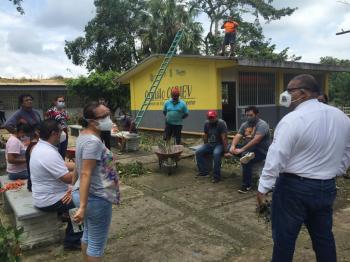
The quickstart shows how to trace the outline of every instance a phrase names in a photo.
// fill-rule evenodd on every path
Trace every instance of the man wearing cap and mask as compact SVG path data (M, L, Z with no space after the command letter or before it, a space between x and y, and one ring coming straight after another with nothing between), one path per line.
M166 124L164 134L164 140L169 141L172 136L176 137L175 138L175 142L178 146L181 142L181 132L183 124L183 119L188 116L188 110L187 106L185 102L179 98L180 94L179 89L175 88L171 92L171 99L170 99L164 103L163 113L166 118Z
M272 258L273 262L281 261L286 262L292 261L295 247L295 243L302 225L304 224L308 230L318 262L336 262L336 248L332 230L333 205L336 195L335 177L345 173L350 164L350 120L341 110L316 101L321 89L313 76L304 74L294 77L289 83L286 91L280 95L280 105L294 109L281 120L275 130L273 142L268 151L265 165L260 178L257 199L260 206L265 202L265 194L273 189L272 204L272 235L274 243Z
M252 182L252 169L253 165L264 160L265 160L269 145L270 145L270 138L269 125L263 120L258 117L259 111L257 107L253 106L248 106L245 110L246 121L242 124L238 132L235 136L230 147L229 152L225 154L225 157L239 156L242 169L242 185L238 192L241 193L247 193L251 190ZM242 139L243 143L239 144Z
M207 112L207 120L204 126L204 143L201 147L196 150L196 157L197 165L199 172L198 177L208 176L208 172L206 160L205 156L212 154L214 159L214 174L212 182L215 183L219 182L221 179L221 159L224 152L227 147L227 126L224 120L218 119L217 112L213 110Z

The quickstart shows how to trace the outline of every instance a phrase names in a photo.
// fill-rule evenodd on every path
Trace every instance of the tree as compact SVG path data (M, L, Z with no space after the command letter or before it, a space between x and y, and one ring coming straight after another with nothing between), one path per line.
M182 53L199 53L199 47L201 43L201 39L202 27L200 23L193 21L196 14L196 8L187 11L185 2L172 0L151 0L147 1L141 0L95 0L96 12L96 16L88 24L85 28L85 36L76 39L72 41L66 41L65 51L68 57L75 65L86 65L88 70L106 71L110 70L123 71L128 69L134 64L140 61L152 53L163 53L167 51L178 29L182 26L186 26L186 31L180 46Z
M100 71L106 71L111 70L122 71L129 68L138 60L136 48L135 34L138 27L138 19L141 15L145 5L144 1L136 0L95 0L96 12L96 16L89 22L85 28L85 36L76 39L72 41L66 41L65 51L69 59L76 65L85 65L89 71L95 70Z
M198 10L193 6L188 8L185 1L165 0L151 0L147 2L147 11L142 19L144 21L144 25L138 32L138 36L140 37L142 48L141 55L149 55L153 53L166 53L170 46L177 32L181 28L185 28L184 34L179 46L182 53L189 54L200 54L201 36L203 29L201 23L193 21L198 14Z
M23 10L21 3L22 5L23 0L9 0L10 2L14 2L13 3L16 7L17 11L22 15L24 14L24 8Z
M81 97L85 103L91 101L96 101L100 98L104 98L108 103L108 105L113 112L118 108L125 109L129 107L129 102L130 98L129 89L125 86L119 86L115 81L119 74L115 72L109 71L100 73L96 72L90 73L88 77L82 76L76 79L71 79L66 81L68 89L68 93L71 95L75 95Z
M350 72L335 72L331 73L329 85L330 89L329 91L330 99L333 103L339 106L350 106ZM331 57L320 57L320 63L322 64L331 65L346 66L350 67L350 60L340 59L335 58Z
M272 6L273 0L224 0L196 0L191 3L195 5L203 12L207 15L210 21L210 26L208 34L204 37L205 49L205 54L209 55L216 54L220 48L223 38L220 34L219 29L219 23L226 19L228 16L232 16L240 24L239 29L239 36L237 40L237 52L239 56L242 56L254 58L261 58L277 60L298 60L302 57L291 56L290 58L287 54L288 48L285 49L278 53L276 53L275 46L270 43L272 39L265 39L260 22L261 17L264 21L269 22L279 19L287 15L291 15L297 8L286 8L278 9ZM249 15L255 17L255 22L248 22L243 19L244 15Z

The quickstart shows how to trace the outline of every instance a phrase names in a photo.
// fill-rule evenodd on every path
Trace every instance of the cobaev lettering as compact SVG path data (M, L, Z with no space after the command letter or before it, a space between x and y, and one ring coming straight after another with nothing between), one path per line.
M193 91L192 85L188 85L190 84L186 85L171 86L167 88L158 88L155 93L153 99L154 100L165 100L170 98L171 96L171 91L176 88L179 89L180 93L180 97L183 99L191 99L192 97L192 89ZM145 93L145 98L146 98L148 94L148 90L146 90Z

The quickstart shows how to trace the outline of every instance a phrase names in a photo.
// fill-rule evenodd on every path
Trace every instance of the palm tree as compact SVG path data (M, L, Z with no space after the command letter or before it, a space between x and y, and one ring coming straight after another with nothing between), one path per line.
M203 30L201 23L193 21L198 13L197 9L187 7L185 2L173 0L149 0L147 3L147 11L140 18L140 22L146 26L140 29L138 34L140 39L142 48L141 48L143 55L147 56L153 53L166 53L170 46L177 32L180 28L184 28L184 34L180 46L181 53L192 54L196 54L200 53L201 37Z

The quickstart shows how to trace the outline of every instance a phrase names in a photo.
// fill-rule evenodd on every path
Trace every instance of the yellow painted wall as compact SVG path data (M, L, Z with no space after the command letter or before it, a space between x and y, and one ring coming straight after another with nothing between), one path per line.
M221 68L231 68L235 71L235 62L226 60L220 61L200 59L190 58L183 59L175 57L172 60L157 90L156 94L149 107L148 110L162 110L164 102L170 98L171 89L177 87L180 89L180 98L186 102L190 110L206 110L211 109L222 110L221 98L222 94L221 81ZM162 60L160 60L150 65L149 67L133 76L130 80L131 104L131 110L139 110L152 83L160 67ZM276 72L276 104L278 104L279 94L283 92L284 88L283 73L316 73L324 75L324 91L328 94L328 73L314 72L307 70L294 70L270 68L250 68L240 67L239 71Z
M221 84L218 78L217 67L224 67L227 63L219 63L215 61L195 59L185 59L173 58L159 86L148 110L162 110L164 102L170 98L171 89L177 87L180 89L180 98L186 102L190 110L221 109ZM131 93L131 110L139 110L152 83L153 78L155 77L160 65L161 61L158 61L143 71L134 76L130 81Z

